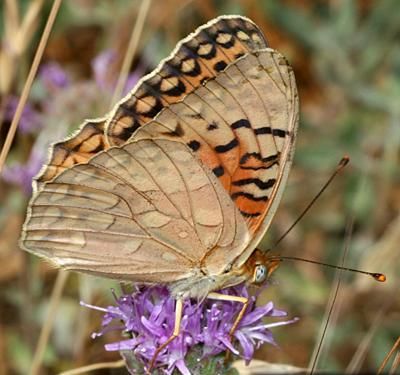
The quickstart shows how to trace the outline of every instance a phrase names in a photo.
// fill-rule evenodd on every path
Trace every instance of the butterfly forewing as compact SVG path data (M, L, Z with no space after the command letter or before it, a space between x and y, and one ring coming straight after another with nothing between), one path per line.
M267 44L261 32L256 25L246 18L234 16L222 16L202 26L180 42L170 56L160 63L159 67L153 72L144 78L130 94L119 103L107 127L106 134L111 144L121 144L128 140L135 130L153 119L155 115L168 105L179 101L206 81L214 77L228 65L247 52L266 47Z
M81 126L79 131L64 141L56 143L52 147L48 164L36 178L39 183L50 180L63 170L71 166L88 160L97 153L113 145L121 145L126 142L135 130L148 122L165 107L180 100L208 79L212 78L229 64L240 56L250 51L266 47L267 44L261 32L255 24L247 18L239 16L222 16L207 23L179 43L170 57L166 58L153 72L143 78L126 98L122 100L112 112L112 117L86 122ZM107 120L108 124L106 132L104 126Z
M210 168L219 179L247 222L251 232L256 232L264 226L264 219L273 202L277 203L276 195L282 182L283 172L289 161L297 126L296 115L297 94L291 69L280 54L270 49L264 49L241 57L212 79L189 95L180 103L173 104L164 110L152 121L135 133L131 139L143 137L181 139L188 145L199 159Z

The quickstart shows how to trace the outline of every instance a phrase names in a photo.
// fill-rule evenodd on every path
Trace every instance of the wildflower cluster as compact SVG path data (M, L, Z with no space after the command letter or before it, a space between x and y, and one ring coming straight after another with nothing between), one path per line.
M198 367L195 372L192 364L188 365L188 359L194 352L197 359L195 366L201 366L205 364L207 358L214 358L220 354L228 351L248 362L252 359L255 350L263 343L275 344L270 328L294 322L297 319L275 322L266 324L261 321L263 317L285 317L286 313L275 308L272 302L256 307L255 302L255 297L250 297L246 287L242 285L225 289L223 293L234 295L239 295L250 298L250 304L234 335L234 342L230 340L229 333L233 323L242 307L241 303L235 302L206 299L201 302L185 299L183 308L182 319L179 336L168 345L156 358L156 367L161 368L168 374L172 374L176 368L181 374L202 373ZM134 355L137 361L147 368L152 358L156 349L170 337L174 329L175 317L175 300L170 295L167 287L161 286L141 287L136 287L135 292L118 297L114 294L116 305L102 308L81 303L84 305L104 312L101 332L92 334L94 338L113 330L120 330L130 337L117 342L106 344L105 349L109 351L119 351L126 356L127 351ZM221 356L220 366L223 366L223 356Z

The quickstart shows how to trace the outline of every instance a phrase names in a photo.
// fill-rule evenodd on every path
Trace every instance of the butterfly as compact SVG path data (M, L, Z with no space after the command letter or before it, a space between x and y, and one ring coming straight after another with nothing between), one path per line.
M167 344L178 334L183 300L187 298L212 298L243 302L243 308L232 328L233 333L248 304L247 298L216 293L220 289L245 282L262 283L277 266L277 260L255 248L269 227L282 195L292 160L298 120L298 97L293 70L282 55L269 47L260 29L250 19L240 16L221 16L200 27L178 44L170 56L163 60L155 70L141 79L132 91L104 118L86 121L74 136L52 145L50 159L33 182L34 192L29 204L20 242L23 249L48 260L58 267L116 279L144 283L166 284L177 301L175 330Z

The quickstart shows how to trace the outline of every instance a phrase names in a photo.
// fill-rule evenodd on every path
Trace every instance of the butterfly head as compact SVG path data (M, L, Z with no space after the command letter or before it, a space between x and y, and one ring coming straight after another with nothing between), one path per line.
M256 249L252 254L245 264L244 270L247 275L247 279L250 283L257 284L261 284L271 276L271 275L276 269L279 266L280 260L279 258L268 256L267 252L259 251L261 250Z

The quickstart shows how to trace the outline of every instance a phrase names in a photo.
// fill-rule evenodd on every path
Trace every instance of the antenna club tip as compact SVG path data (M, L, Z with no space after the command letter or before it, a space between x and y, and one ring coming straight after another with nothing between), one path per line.
M347 155L344 155L341 160L340 159L339 165L343 167L347 165L349 163L350 159L351 158Z
M373 273L372 276L374 279L380 282L385 282L386 280L386 276L384 274L380 273Z

